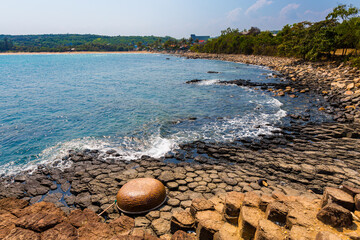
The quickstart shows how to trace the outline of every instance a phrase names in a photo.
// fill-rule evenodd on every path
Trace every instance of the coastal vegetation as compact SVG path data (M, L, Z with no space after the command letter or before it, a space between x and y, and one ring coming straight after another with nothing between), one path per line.
M86 34L87 35L75 34L48 34L44 35L0 35L0 52L12 51L15 52L55 52L78 51L129 51L137 49L148 49L154 46L160 46L167 41L173 39L170 37L142 36L106 36Z
M360 48L360 22L359 9L353 6L339 5L323 20L318 22L310 22L306 21L290 25L286 25L276 35L269 31L260 31L256 28L252 27L249 31L243 31L241 32L237 29L229 29L222 31L220 36L202 45L196 43L190 50L197 52L216 53L247 54L275 56L297 57L305 60L316 61L323 59L332 59L339 58L352 61L360 66L360 59L358 56ZM352 48L352 52L347 50Z

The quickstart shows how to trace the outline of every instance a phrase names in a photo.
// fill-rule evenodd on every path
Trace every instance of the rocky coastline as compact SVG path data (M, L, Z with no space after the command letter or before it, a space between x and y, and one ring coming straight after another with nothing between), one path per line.
M153 177L163 182L167 189L168 199L164 206L159 209L140 216L125 216L113 207L103 214L103 218L94 220L94 227L109 232L116 231L123 232L126 238L108 234L102 239L150 239L159 237L163 239L191 239L200 238L202 232L198 219L197 228L189 228L197 234L176 233L171 227L177 222L181 221L176 213L185 211L189 212L194 206L194 199L202 199L211 202L219 213L223 214L227 196L238 193L265 198L269 196L276 200L284 196L305 199L313 210L321 207L319 204L326 187L337 189L341 186L352 188L360 188L359 164L360 160L360 70L333 63L313 63L303 62L296 59L256 56L186 53L181 53L180 57L215 59L267 66L289 82L275 86L251 86L245 81L231 82L240 86L246 86L269 92L278 97L289 95L297 96L311 92L321 95L329 104L318 109L333 115L334 122L319 124L303 122L306 116L288 116L293 119L291 126L283 126L268 136L262 136L258 139L243 138L231 143L214 143L196 142L182 145L179 149L159 159L144 156L140 159L132 161L120 161L121 157L114 149L104 152L96 150L71 151L62 161L71 163L69 168L61 170L56 167L59 162L41 166L30 174L26 172L13 176L5 176L0 179L0 199L14 198L13 201L23 201L8 209L0 206L0 214L6 221L0 221L0 238L15 239L16 231L25 234L34 234L34 239L43 239L43 229L37 229L20 221L21 214L16 215L16 206L29 204L40 209L51 208L59 209L63 218L46 229L59 232L65 223L75 239L101 239L101 233L85 235L93 230L67 224L76 213L83 216L87 210L91 219L114 202L117 191L129 180L142 177ZM211 238L217 232L216 239L233 239L228 236L233 229L236 238L239 233L239 227L235 229L230 226L240 226L240 221L231 222L221 215L222 225L229 224L228 229L220 232L221 226L203 233L211 232ZM337 231L341 239L356 239L358 232L350 231L347 236ZM287 236L291 239L291 232L302 230L285 224L280 228L289 232ZM312 239L319 231L313 231L307 239ZM44 202L51 203L51 207L41 206ZM109 224L99 226L99 221ZM262 185L262 181L267 181L267 186ZM122 222L131 222L130 227ZM253 201L259 202L252 197L249 204ZM124 227L119 231L119 225ZM225 233L226 238L220 236Z

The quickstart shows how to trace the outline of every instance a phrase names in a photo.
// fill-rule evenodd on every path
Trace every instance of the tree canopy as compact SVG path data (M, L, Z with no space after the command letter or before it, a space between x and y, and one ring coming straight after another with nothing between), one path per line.
M360 22L359 9L351 5L339 5L332 10L324 20L317 22L310 22L306 21L289 25L285 25L277 34L267 31L261 32L257 28L253 27L248 31L241 32L237 29L227 29L221 32L219 37L203 45L194 45L191 50L200 52L215 53L234 53L279 56L298 57L307 60L317 61L324 58L327 59L335 57L336 50L343 49L342 56L344 57L351 53L347 50L352 49L351 54L356 54L360 48Z

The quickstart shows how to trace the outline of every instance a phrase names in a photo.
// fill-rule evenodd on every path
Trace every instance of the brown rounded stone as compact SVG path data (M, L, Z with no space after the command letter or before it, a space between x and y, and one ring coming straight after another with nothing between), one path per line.
M159 181L155 179L151 178L137 178L139 179L134 179L123 185L121 189L118 191L116 199L117 199L117 207L122 211L126 213L133 214L138 214L142 213L147 212L158 207L162 205L166 199L166 191L164 185Z

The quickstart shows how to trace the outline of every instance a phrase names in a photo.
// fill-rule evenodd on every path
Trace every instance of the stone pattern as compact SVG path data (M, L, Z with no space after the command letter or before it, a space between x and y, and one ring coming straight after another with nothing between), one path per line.
M207 210L196 208L177 213L177 215L184 215L188 216L182 224L182 219L174 216L171 221L176 223L178 226L182 226L191 221L190 215L195 223L192 230L196 232L197 239L202 240L212 239L221 240L236 240L240 239L249 240L287 239L291 240L308 239L357 239L360 234L360 219L353 219L350 211L334 203L329 203L319 211L319 209L324 202L319 199L314 199L304 195L296 196L291 196L276 192L270 195L260 196L253 192L248 192L241 195L236 205L241 209L235 221L227 219L227 211L234 208L234 195L242 194L237 192L230 192L225 194L221 193L214 197L207 200L203 199L201 201L206 204L214 206L213 210ZM266 196L268 200L264 211L259 208L259 199L264 198L262 197ZM194 199L192 205L197 205L200 200ZM342 216L339 212L346 213L346 216ZM336 213L329 215L322 213ZM360 213L355 210L355 214Z

